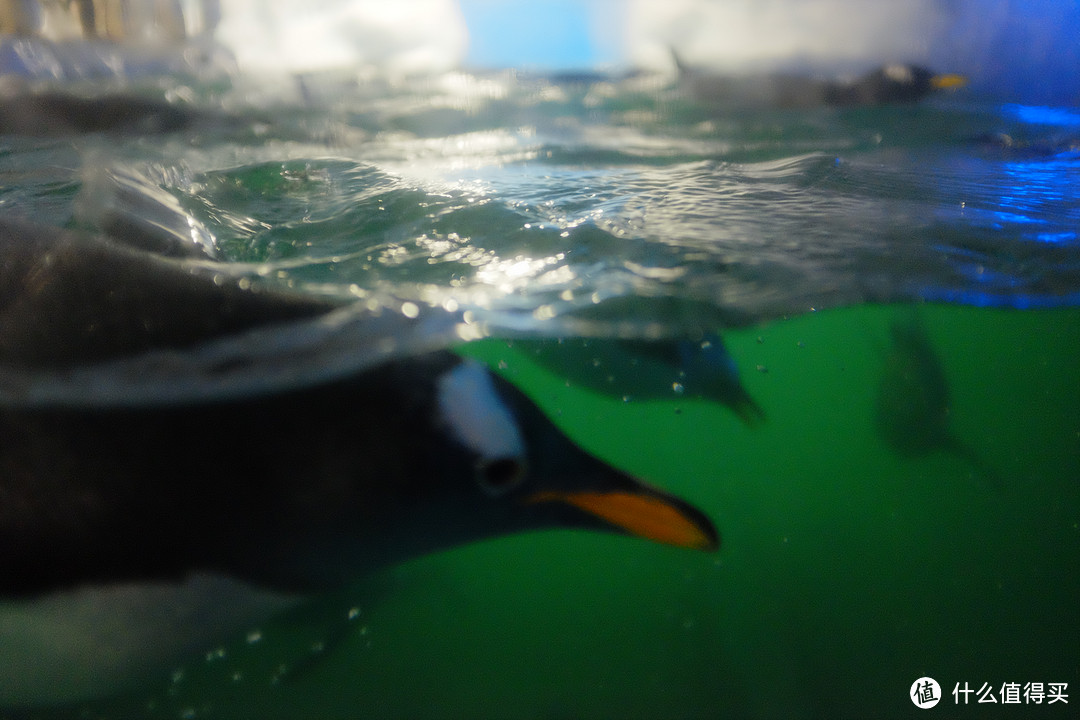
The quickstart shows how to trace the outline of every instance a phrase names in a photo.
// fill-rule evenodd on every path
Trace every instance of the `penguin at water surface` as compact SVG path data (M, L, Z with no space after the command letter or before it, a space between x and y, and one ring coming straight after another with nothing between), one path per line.
M938 74L921 66L897 63L885 65L852 80L822 79L795 73L755 73L740 75L730 75L711 73L688 64L672 48L672 54L678 69L680 83L694 99L703 104L725 108L805 109L828 106L837 107L873 106L917 103L936 91L959 89L967 84L966 78L956 74Z
M59 703L117 691L131 682L163 674L188 656L309 596L333 590L380 566L501 534L556 527L618 531L681 547L715 551L720 541L711 520L686 502L637 480L588 454L559 432L524 394L482 366L447 351L448 335L430 334L413 312L378 314L242 281L221 264L168 259L116 242L25 222L0 222L0 668L0 708Z

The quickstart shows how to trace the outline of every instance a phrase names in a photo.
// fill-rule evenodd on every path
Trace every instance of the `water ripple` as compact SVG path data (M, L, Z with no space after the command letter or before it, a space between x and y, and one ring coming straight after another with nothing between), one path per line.
M1073 124L1045 122L1013 108L942 106L866 110L713 114L659 88L565 86L534 80L457 76L456 82L375 89L342 98L333 108L292 108L267 135L127 145L113 150L109 163L146 180L148 191L168 193L214 239L221 257L265 279L322 294L354 298L357 288L438 306L485 308L520 326L560 317L613 317L644 326L687 314L672 307L704 308L711 321L736 324L854 302L932 299L1018 307L1073 304L1080 289L1080 154ZM10 211L32 214L43 208L62 222L82 177L35 169L71 165L69 147L11 148L0 160L6 181L0 200Z

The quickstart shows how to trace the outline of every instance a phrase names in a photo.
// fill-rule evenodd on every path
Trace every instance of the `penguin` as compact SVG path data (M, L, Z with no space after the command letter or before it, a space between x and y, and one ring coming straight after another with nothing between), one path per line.
M702 399L717 402L729 408L748 427L758 427L766 418L765 412L742 384L737 366L718 332L699 332L690 337L682 336L652 340L593 338L529 339L514 342L533 359L571 382L595 392L636 400Z
M721 539L710 519L699 509L592 456L559 431L526 395L486 367L447 350L446 334L427 341L428 327L414 311L376 316L334 303L242 282L220 265L161 257L111 240L21 221L0 223L0 629L0 708L63 703L117 692L149 675L160 677L196 651L315 595L331 592L379 568L456 546L517 532L561 528L615 532L700 551L717 551ZM332 347L347 330L348 353ZM329 356L347 358L325 363L319 348L326 343Z
M624 345L639 357L652 359L674 369L676 374L670 386L677 395L713 400L727 406L746 426L753 427L760 425L766 418L765 411L752 397L741 382L737 365L724 343L721 335L716 332L705 332L698 338L678 338L674 342L664 343L641 341L624 341Z
M866 106L892 104L912 104L918 102L937 90L949 90L963 87L967 81L963 76L954 74L939 75L924 67L904 64L889 64L873 71L851 82L828 82L823 85L823 101L828 106Z
M904 457L920 457L939 452L951 453L969 463L979 478L994 489L1003 485L996 471L987 465L969 445L954 434L950 426L952 407L945 370L931 343L921 318L914 312L896 320L890 325L891 345L887 353L875 403L875 426L880 436L893 451Z
M696 101L709 105L734 108L805 109L820 107L845 107L916 103L935 91L956 89L966 85L966 78L956 74L936 74L923 67L905 64L891 64L883 66L853 80L824 80L798 74L782 73L735 75L711 74L689 65L672 49L672 54L678 69L680 83Z

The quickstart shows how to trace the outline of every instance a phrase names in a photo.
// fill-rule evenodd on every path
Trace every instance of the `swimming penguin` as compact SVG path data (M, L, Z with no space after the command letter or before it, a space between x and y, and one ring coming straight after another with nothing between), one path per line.
M676 394L694 398L703 398L719 402L733 411L745 425L754 426L765 420L765 412L752 397L741 382L737 366L718 333L706 333L699 339L680 338L673 343L664 343L637 341L623 343L640 357L650 357L677 371L671 385Z
M730 409L748 426L755 426L765 420L765 412L754 400L740 380L737 366L718 333L710 332L694 337L677 337L652 340L599 338L532 339L514 342L530 357L572 383L596 392L636 400L702 399L721 403Z
M191 653L307 597L341 587L371 569L484 538L522 531L558 527L615 531L687 548L715 551L720 541L712 522L697 509L590 456L561 433L523 393L482 366L445 350L444 336L431 341L418 313L369 312L241 282L220 265L163 258L100 238L7 219L0 222L0 668L0 707L58 703L116 691L134 679L169 670Z
M951 404L945 372L918 315L913 312L908 316L895 320L890 327L892 343L887 354L875 406L875 425L880 435L893 450L904 456L916 457L938 452L952 453L966 460L982 480L995 487L1001 487L1001 481L996 472L985 463L972 448L957 437L950 428Z
M728 108L803 109L826 106L864 106L915 103L937 90L955 89L967 84L963 76L952 74L938 75L923 67L903 64L886 65L851 81L818 79L804 75L785 73L726 75L709 73L689 65L673 50L681 84L695 100L705 104Z

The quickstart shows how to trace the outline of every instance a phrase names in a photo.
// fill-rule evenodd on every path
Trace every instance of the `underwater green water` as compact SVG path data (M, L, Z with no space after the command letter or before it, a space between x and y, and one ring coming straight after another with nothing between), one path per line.
M272 622L192 663L177 675L127 697L81 708L81 717L633 718L816 717L1075 717L1080 685L1080 397L1080 310L1022 311L925 305L918 312L945 371L951 397L951 427L1003 480L1000 489L987 484L964 458L946 453L900 458L876 435L871 417L889 343L888 325L909 308L866 305L796 316L725 333L725 343L741 368L744 384L768 415L765 423L749 428L719 404L672 395L670 400L634 401L583 390L538 365L523 345L487 339L460 351L485 360L528 392L573 438L612 463L689 499L715 520L724 541L718 554L705 554L595 533L559 531L503 538L408 563ZM986 683L1068 682L1069 703L1049 705L955 704L952 689L967 682L974 691ZM919 711L907 697L912 683L923 675L937 679L945 696L935 710Z

